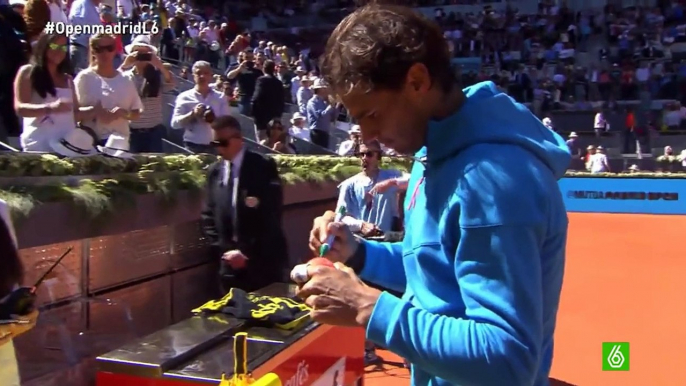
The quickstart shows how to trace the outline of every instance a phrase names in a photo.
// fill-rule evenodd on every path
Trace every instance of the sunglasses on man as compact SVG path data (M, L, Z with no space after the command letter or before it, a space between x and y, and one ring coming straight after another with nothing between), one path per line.
M210 142L210 146L216 148L227 147L232 139L238 139L243 137L241 136L234 136L224 139L214 140Z
M101 53L110 52L108 53L114 52L116 48L115 44L110 44L112 45L103 45L94 47L94 49L93 49L95 53Z

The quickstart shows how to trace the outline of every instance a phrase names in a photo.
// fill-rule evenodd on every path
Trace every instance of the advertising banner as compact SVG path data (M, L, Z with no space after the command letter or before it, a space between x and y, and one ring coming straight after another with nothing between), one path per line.
M652 179L630 178L562 178L559 183L568 212L615 213L644 214L686 214L686 205L681 201L686 195L686 179L674 179L658 178Z

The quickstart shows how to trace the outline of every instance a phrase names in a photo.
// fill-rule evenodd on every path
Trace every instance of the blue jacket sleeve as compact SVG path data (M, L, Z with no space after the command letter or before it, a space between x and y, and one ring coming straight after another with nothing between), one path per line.
M364 267L359 276L364 280L368 281L380 286L394 291L403 292L406 286L406 279L402 257L402 242L397 242L393 243L387 242L378 242L363 240L366 250Z
M431 313L386 293L379 298L367 327L367 339L386 347L431 374L445 379L452 384L477 385L532 385L535 379L542 338L542 293L540 251L541 230L536 226L493 226L460 228L460 239L456 254L455 272L466 311L466 320ZM396 264L384 264L384 268L390 269ZM380 250L379 245L370 250Z

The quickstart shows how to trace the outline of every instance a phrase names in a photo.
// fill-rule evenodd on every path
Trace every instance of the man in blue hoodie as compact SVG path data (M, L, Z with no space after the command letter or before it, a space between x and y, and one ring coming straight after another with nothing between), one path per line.
M357 240L343 224L332 222L332 212L316 219L309 245L316 251L329 234L336 236L327 257L336 262L336 268L308 266L309 279L298 292L312 308L312 318L323 323L365 327L367 338L411 361L413 385L443 385L546 386L553 356L553 339L563 277L568 219L557 182L571 161L564 139L546 128L527 109L496 89L490 81L461 90L455 86L446 41L436 24L406 7L373 5L361 8L344 19L330 37L321 67L326 82L360 124L364 141L375 139L403 154L416 154L405 202L405 238L399 244ZM404 294L402 299L363 285L355 272L363 279Z

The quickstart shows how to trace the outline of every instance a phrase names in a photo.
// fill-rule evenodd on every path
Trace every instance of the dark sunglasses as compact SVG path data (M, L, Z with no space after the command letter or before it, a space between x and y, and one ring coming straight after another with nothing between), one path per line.
M110 52L108 53L114 52L116 48L115 44L111 44L111 45L98 46L94 47L94 52L99 53Z
M226 139L214 140L210 142L210 146L213 147L217 148L222 147L227 147L229 144L231 139L235 139L242 138L239 136L233 136Z
M59 50L63 52L67 52L68 50L68 45L62 45L55 43L50 43L48 47L49 47L50 50Z

